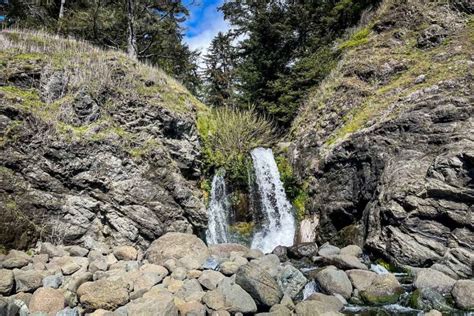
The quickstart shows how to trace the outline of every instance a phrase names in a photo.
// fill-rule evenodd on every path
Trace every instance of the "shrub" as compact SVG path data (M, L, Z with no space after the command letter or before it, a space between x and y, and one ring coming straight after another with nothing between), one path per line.
M254 148L262 146L269 146L274 142L275 136L275 131L272 122L261 116L252 109L244 111L226 107L224 108L219 108L199 113L197 125L201 139L203 148L204 161L208 170L223 167L228 172L229 178L239 184L247 184L251 163L249 152Z

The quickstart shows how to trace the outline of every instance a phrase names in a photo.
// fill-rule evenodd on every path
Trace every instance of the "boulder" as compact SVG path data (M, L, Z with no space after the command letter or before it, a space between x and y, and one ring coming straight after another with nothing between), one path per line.
M221 273L217 271L209 270L204 270L198 280L202 286L209 290L214 290L217 286L221 280L225 278L225 276Z
M13 271L15 280L16 288L16 292L32 292L42 286L42 281L45 274L39 271L31 270L23 271L25 270L14 269Z
M14 275L12 271L10 270L4 269L0 269L0 295L3 295L8 296L11 292L13 290L14 284Z
M224 261L226 262L222 262L219 267L219 271L223 274L227 276L230 276L235 274L241 266L242 264L236 262L230 261Z
M65 305L65 298L62 291L56 289L50 288L39 288L34 292L29 304L29 311L32 313L39 313L41 312L51 316L55 316L59 312L64 309Z
M452 290L452 294L455 300L456 304L460 309L467 310L474 310L474 280L458 280L455 284Z
M257 307L254 301L250 295L243 289L239 285L234 283L230 278L224 278L219 284L217 290L219 292L224 296L226 310L232 313L254 313L257 311Z
M251 262L253 262L259 266L260 268L264 270L268 273L273 277L276 277L278 273L280 266L280 261L279 257L274 254L268 254L266 255Z
M63 288L70 291L71 292L76 292L79 287L84 283L92 280L93 278L93 274L89 272L83 272L79 271L73 275L63 283Z
M344 255L340 254L342 255L333 255L325 257L325 258L329 264L333 265L343 270L356 269L368 270L367 266L360 261L357 257L350 255Z
M125 304L129 301L129 295L125 284L120 281L111 281L106 279L102 279L97 281L84 283L77 289L77 295L83 307L89 311L99 309L113 310Z
M54 275L49 275L43 278L42 283L43 287L47 288L51 288L55 289L59 288L62 284L64 280L64 278L62 274L60 273L58 273Z
M61 257L53 258L52 262L56 263L61 268L61 272L65 275L70 275L74 273L79 270L82 267L74 261L72 257L66 256Z
M414 282L414 286L419 289L428 288L436 291L442 294L447 294L451 293L451 291L456 281L452 278L448 276L443 273L433 269L420 269L416 274Z
M377 275L369 286L364 290L360 292L360 295L365 302L372 305L392 304L398 301L400 295L404 293L404 290L396 278L396 277L390 274L385 274L381 275Z
M113 255L119 260L128 260L126 261L132 260L136 260L138 255L138 252L134 247L130 246L120 246L116 248L115 248L113 252Z
M348 245L340 250L340 255L347 255L357 257L361 256L363 252L361 248L359 246L355 245Z
M263 256L264 256L264 254L261 250L257 249L249 249L245 256L248 260L257 259Z
M177 280L184 280L187 276L187 270L183 267L176 267L178 268L174 269L170 276Z
M431 310L433 309L446 312L452 312L453 308L450 306L448 304L445 297L441 294L433 290L428 288L422 289L417 289L411 294L410 301L410 306L416 309L421 310Z
M220 244L210 245L209 248L210 255L215 256L219 258L229 258L232 251L233 252L237 252L248 253L249 250L250 249L240 244L232 243L223 243L225 244Z
M183 282L183 286L176 292L175 297L181 298L182 299L187 302L194 301L201 301L201 300L205 293L202 288L198 280L194 279L190 279L192 280L186 280Z
M307 258L311 258L313 256L317 255L318 251L318 247L316 243L312 242L307 242L309 243L302 243L289 247L288 250L287 254L289 258L299 259L307 257Z
M209 256L209 251L204 242L194 235L182 233L167 233L156 240L151 244L147 251L147 258L150 263L161 265L167 260L172 258L178 260L185 257L189 257L195 259L201 266Z
M39 253L42 254L47 254L50 258L57 257L61 257L67 255L66 251L63 249L59 247L55 246L48 242L43 242L42 244L41 242Z
M291 316L292 314L292 312L285 306L280 304L276 304L270 308L270 311L265 313L261 313L255 314L258 316Z
M324 269L316 274L316 279L319 283L324 291L330 294L340 294L346 299L350 298L352 293L352 285L346 273L333 267L329 267Z
M285 265L279 272L277 276L277 282L280 288L283 292L285 294L292 298L292 299L296 297L298 293L302 290L307 282L306 277L297 269L291 265Z
M343 309L344 305L341 301L341 300L336 297L332 295L326 295L322 293L315 293L311 295L305 300L312 301L317 301L328 305L333 307L335 312L336 311L340 311Z
M89 252L89 250L85 248L75 245L73 246L71 246L65 247L65 249L69 254L70 256L79 257L86 257Z
M70 308L72 307L67 307L57 313L56 316L80 316L80 313L78 307Z
M336 255L340 254L340 248L337 247L329 244L330 243L326 243L322 245L321 245L318 251L318 255L323 256L327 256Z
M365 270L347 270L346 273L351 281L354 288L360 291L366 290L370 285L376 277L378 275L374 272Z
M197 301L193 301L189 302L186 302L182 304L179 304L177 307L179 311L180 315L204 316L206 316L206 308L204 305Z
M150 296L137 299L133 301L127 305L127 309L128 315L147 316L147 315L162 316L178 316L178 310L174 303L174 299L172 294L168 292L164 291L160 291L154 293Z
M29 264L32 260L32 258L25 253L21 251L14 250L10 250L8 254L3 260L0 264L4 268L10 269L21 268Z
M163 281L163 286L165 286L169 292L174 293L178 292L183 286L184 282L181 280L177 280L171 277L166 277Z
M336 306L326 303L318 301L313 301L307 300L309 301L303 301L297 304L295 308L295 312L297 316L303 316L324 315L343 315L337 312L338 305Z
M211 290L211 291L206 292L204 296L203 295L202 300L210 309L217 310L225 309L226 305L224 294L219 291L215 290Z
M240 267L236 274L236 283L239 285L253 297L259 305L270 307L279 303L283 295L278 284L273 277L254 263L249 263Z
M288 247L283 246L279 245L273 249L272 254L276 255L279 259L280 261L284 261L288 260Z
M424 312L424 316L442 316L442 313L440 311L436 310L430 310L429 312L425 313Z

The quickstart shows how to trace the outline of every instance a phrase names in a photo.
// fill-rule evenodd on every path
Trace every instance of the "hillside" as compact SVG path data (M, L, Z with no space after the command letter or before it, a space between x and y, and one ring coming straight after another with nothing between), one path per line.
M433 267L455 277L472 277L474 222L473 212L474 196L473 178L474 174L474 80L474 22L472 2L466 1L442 2L386 0L369 20L338 46L345 53L337 67L308 100L293 124L291 138L295 145L291 152L300 180L309 189L306 209L319 218L320 224L316 231L319 242L330 241L341 245L356 243L394 263L405 265Z
M194 182L200 177L200 147L195 126L196 113L199 109L206 110L185 88L158 69L139 63L116 51L104 51L83 42L32 32L9 31L0 33L0 209L2 216L0 220L0 243L6 247L23 248L30 246L39 238L56 243L88 244L90 248L98 241L106 241L112 244L132 244L143 247L167 231L196 232L206 226L206 210Z

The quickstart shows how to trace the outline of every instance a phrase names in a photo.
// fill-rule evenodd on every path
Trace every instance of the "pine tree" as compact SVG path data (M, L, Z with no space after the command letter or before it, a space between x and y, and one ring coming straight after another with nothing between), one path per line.
M206 67L205 69L206 93L206 103L215 107L228 106L233 105L234 93L234 70L236 54L232 44L232 39L233 37L231 33L224 34L220 31L211 42L208 53L204 57Z

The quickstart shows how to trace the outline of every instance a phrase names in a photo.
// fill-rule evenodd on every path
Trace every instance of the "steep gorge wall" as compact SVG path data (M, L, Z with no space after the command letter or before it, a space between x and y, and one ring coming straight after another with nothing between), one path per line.
M309 187L308 210L320 217L320 224L316 231L318 242L330 241L341 244L358 243L377 255L402 265L431 266L457 277L471 277L474 258L474 95L474 9L469 1L434 2L393 0L384 1L369 23L340 45L346 52L338 67L310 98L293 125L292 136L294 144L291 154L301 181Z
M197 110L207 110L179 84L159 71L129 59L121 53L102 51L83 43L35 33L7 32L0 34L0 214L0 244L6 247L20 248L29 246L39 238L57 243L82 244L92 248L97 241L113 244L132 244L143 247L167 231L196 232L207 226L207 215L196 182L200 176L200 150L195 123Z

